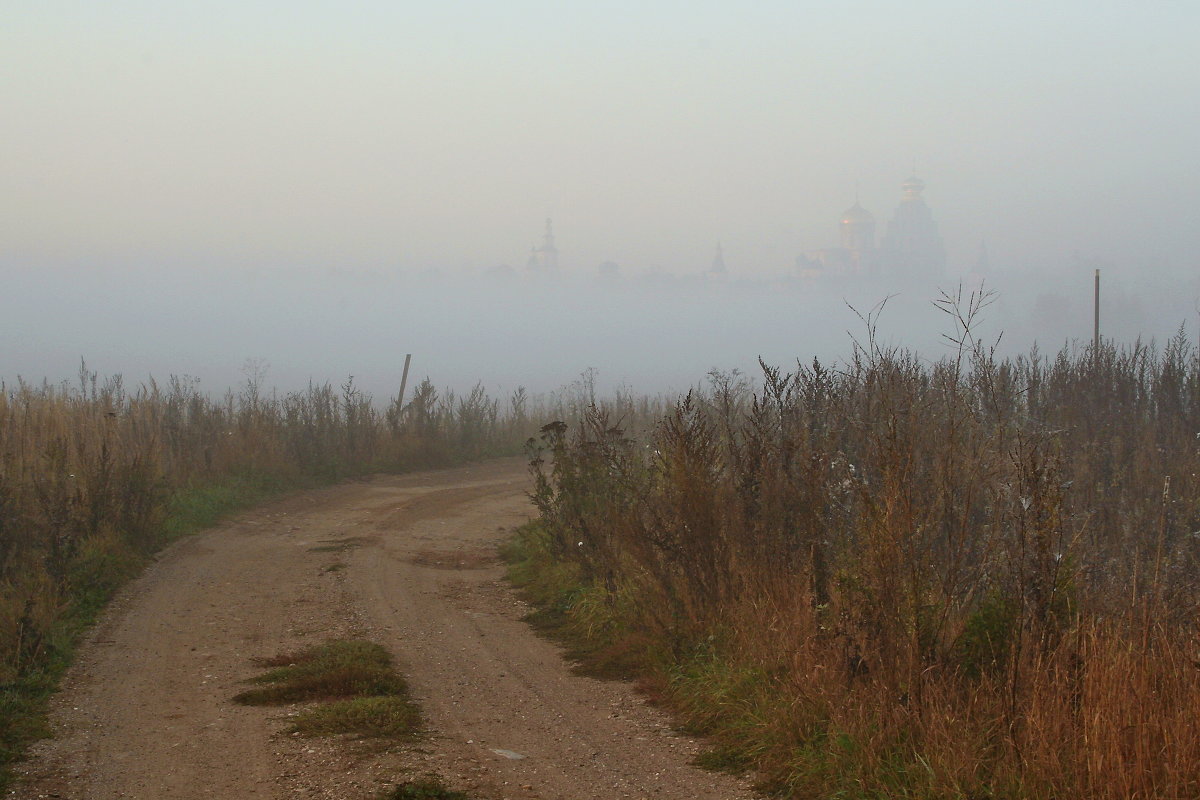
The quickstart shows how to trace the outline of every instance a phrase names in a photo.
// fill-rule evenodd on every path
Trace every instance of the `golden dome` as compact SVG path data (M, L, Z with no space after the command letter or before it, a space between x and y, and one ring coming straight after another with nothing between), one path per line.
M844 212L841 220L842 224L850 224L873 223L874 219L873 215L865 209L856 201L853 206Z
M905 195L909 197L914 197L920 194L925 188L925 183L919 178L914 175L903 182L902 189Z

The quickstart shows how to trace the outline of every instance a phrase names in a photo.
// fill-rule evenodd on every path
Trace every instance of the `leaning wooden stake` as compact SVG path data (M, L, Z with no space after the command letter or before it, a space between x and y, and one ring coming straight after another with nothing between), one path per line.
M1100 271L1097 267L1095 271L1094 286L1094 356L1099 359L1100 335Z
M398 400L398 408L403 412L404 404L404 400L407 382L412 355L410 354L406 354Z

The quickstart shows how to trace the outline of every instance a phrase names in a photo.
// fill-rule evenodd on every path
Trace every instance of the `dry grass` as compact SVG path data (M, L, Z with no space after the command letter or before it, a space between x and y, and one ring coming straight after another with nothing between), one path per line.
M103 380L82 368L78 386L35 384L0 385L0 685L0 790L8 783L7 765L46 730L40 715L70 657L75 642L117 587L140 571L153 552L176 537L204 527L275 492L359 474L443 466L474 458L517 453L542 416L573 418L597 401L591 373L561 392L535 400L519 389L504 403L488 397L480 386L463 395L437 390L427 379L416 386L402 408L394 397L378 404L348 381L344 385L314 384L304 391L282 394L267 390L255 374L238 390L210 398L186 377L128 388L119 377ZM662 401L636 400L624 394L605 405L635 428L661 410ZM325 543L331 552L353 546L346 542Z
M239 391L211 399L186 378L128 388L119 378L102 381L84 369L77 387L21 383L0 388L0 654L0 766L14 759L31 739L45 733L37 718L68 659L75 640L118 585L137 573L155 550L173 538L216 522L221 516L281 490L368 472L437 466L488 455L517 452L530 429L527 399L519 392L506 409L478 389L462 398L423 382L402 410L394 399L380 408L349 381L340 388L316 384L301 392L279 395L251 380ZM333 542L339 550L353 543Z
M525 579L576 633L588 630L607 648L626 636L637 640L660 691L695 729L715 736L721 764L755 763L769 786L795 797L1032 798L1179 798L1200 796L1200 654L1196 610L1200 605L1200 369L1187 341L1179 337L1161 351L1141 345L1000 360L960 332L961 347L936 365L868 343L838 368L799 365L793 374L764 367L763 389L754 393L738 376L715 376L711 389L684 397L651 434L637 441L601 408L576 425L547 425L535 461L543 529L523 532L516 554L552 568Z

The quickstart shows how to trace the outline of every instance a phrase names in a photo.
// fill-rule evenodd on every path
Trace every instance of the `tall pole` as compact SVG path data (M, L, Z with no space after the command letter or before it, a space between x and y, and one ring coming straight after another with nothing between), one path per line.
M400 386L398 402L398 407L402 412L404 405L404 399L412 355L411 353L406 355L402 376L401 386Z
M1095 271L1094 284L1094 357L1099 359L1100 335L1100 271L1097 267Z

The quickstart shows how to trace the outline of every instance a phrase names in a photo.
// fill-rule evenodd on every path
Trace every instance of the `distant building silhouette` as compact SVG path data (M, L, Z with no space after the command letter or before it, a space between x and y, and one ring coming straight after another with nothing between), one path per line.
M558 273L558 253L555 243L551 219L547 218L545 224L545 229L542 246L531 248L531 253L527 266L530 271L546 274Z
M903 196L890 223L882 244L883 258L887 274L902 277L940 278L944 276L946 263L944 246L930 210L922 196L926 184L914 175L902 184Z
M856 197L854 204L842 214L839 225L841 242L839 247L824 248L797 258L797 266L802 275L811 278L821 274L842 275L860 275L874 273L878 267L878 252L875 245L875 220L873 215L861 206Z
M845 211L840 222L841 238L841 247L855 253L863 253L873 251L875 247L875 223L874 216L860 205L857 197L853 206Z
M856 200L842 215L840 221L840 246L820 249L803 254L796 259L797 272L802 278L815 279L824 276L878 276L903 278L926 277L942 278L945 268L945 253L941 238L929 209L921 195L925 187L924 182L914 176L902 183L903 196L879 248L875 242L875 217Z

